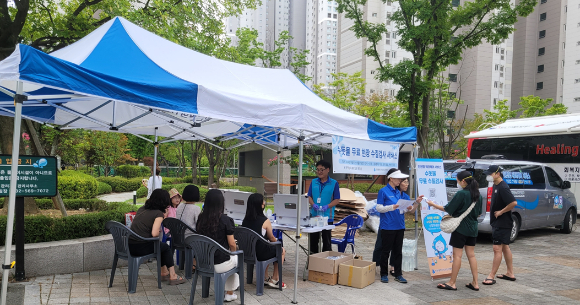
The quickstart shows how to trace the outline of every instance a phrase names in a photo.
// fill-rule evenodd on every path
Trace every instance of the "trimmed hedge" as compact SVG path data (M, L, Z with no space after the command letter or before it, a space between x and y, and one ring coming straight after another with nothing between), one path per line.
M100 211L108 209L107 202L103 200L97 199L63 199L63 202L67 210L77 210L83 208L89 210L95 210ZM34 199L39 209L53 209L54 207L51 199Z
M98 182L98 195L107 194L111 193L112 192L112 188L109 184L102 182Z
M134 178L128 179L120 177L100 177L96 179L100 182L106 183L111 186L113 192L124 192L137 191L142 185L141 178Z
M136 211L136 207L130 204L118 203L112 203L105 207L106 210L98 212L79 215L74 215L63 218L53 218L41 215L35 216L25 216L25 243L34 243L63 240L105 235L109 233L104 228L109 219L124 223L125 213L133 211ZM3 246L5 241L6 227L7 220L6 216L0 216L0 246Z
M183 193L184 188L191 183L184 183L180 184L168 184L170 185L164 184L161 188L167 191L175 187L179 192L179 193ZM237 186L233 187L221 187L224 189L237 189L241 191L247 192L256 193L257 191L255 187L245 186ZM204 187L198 186L200 193L200 201L203 202L208 191L208 189ZM137 191L137 197L142 198L147 196L147 190L144 186Z
M66 170L61 172L58 178L58 189L62 197L68 199L88 199L93 198L97 195L98 191L98 184L97 180L93 177L89 175L85 174L81 172L70 170Z
M367 189L370 185L370 183L355 183L354 186L354 191L358 191L362 193L366 192ZM368 192L371 193L378 193L381 188L385 187L385 185L375 183ZM340 189L341 188L347 188L351 189L345 184L339 184Z
M116 174L119 176L126 177L124 178L150 177L151 173L151 169L150 168L146 166L126 165L121 165L116 168Z

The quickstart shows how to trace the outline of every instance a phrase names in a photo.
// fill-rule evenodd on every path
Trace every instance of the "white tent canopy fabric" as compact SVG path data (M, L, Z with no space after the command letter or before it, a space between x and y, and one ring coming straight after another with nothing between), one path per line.
M12 158L18 157L20 118L25 118L64 129L78 128L167 137L166 141L177 140L200 140L215 145L211 140L221 135L222 139L233 138L242 140L241 145L253 142L281 147L300 143L300 164L302 160L303 143L319 144L329 142L332 135L368 140L404 143L416 143L416 128L393 128L337 108L324 101L311 91L288 70L259 68L215 59L175 44L143 29L120 17L116 17L74 44L49 55L25 45L19 45L9 57L0 62L0 116L16 116ZM11 179L5 249L10 249L16 188L16 179ZM295 269L295 301L299 257L297 243ZM6 280L1 288L6 296ZM299 167L299 180L302 180L302 167ZM17 164L13 163L12 171L16 172ZM298 193L303 191L299 182ZM297 240L301 231L297 228ZM7 254L5 264L10 260Z
M510 137L535 136L546 135L553 135L567 133L580 133L580 113L576 113L574 114L556 115L552 116L538 117L519 119L512 119L500 124L466 136L466 138L487 138Z
M297 131L301 130L368 140L413 143L416 137L416 128L392 128L329 105L308 89L289 70L260 68L219 60L183 47L153 34L118 16L71 46L48 55L20 44L12 55L0 63L0 89L9 94L0 97L0 110L7 116L13 109L10 105L17 81L23 81L29 102L24 103L23 115L40 122L61 125L72 128L84 128L119 131L136 134L154 134L152 126L159 126L158 135L168 137L183 129L191 130L175 137L182 139L190 138L194 131L198 138L212 138L218 135L242 130L242 124L274 127ZM193 127L191 123L201 123L201 127Z

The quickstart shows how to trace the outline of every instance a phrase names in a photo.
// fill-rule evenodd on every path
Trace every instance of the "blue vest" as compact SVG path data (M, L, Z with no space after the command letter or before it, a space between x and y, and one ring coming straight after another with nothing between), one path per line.
M385 230L400 230L405 228L404 214L400 214L400 210L396 209L392 211L384 213L380 213L380 229ZM380 190L378 195L377 204L388 205L392 205L396 204L399 199L404 199L399 189L393 189L389 184Z
M321 183L319 178L312 180L311 186L312 196L313 202L319 206L323 206L328 205L333 201L333 197L335 186L338 182L332 178L328 178L328 179L325 183ZM334 221L334 215L335 207L331 207L324 212L314 211L313 207L310 210L310 216L327 216L330 223ZM318 198L322 198L319 204L318 202Z

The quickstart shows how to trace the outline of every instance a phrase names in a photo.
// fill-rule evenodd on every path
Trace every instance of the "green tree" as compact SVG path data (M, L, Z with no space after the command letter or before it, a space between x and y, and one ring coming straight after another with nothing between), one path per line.
M484 114L483 123L486 123L494 125L500 124L506 121L506 120L516 118L517 114L517 111L511 110L508 104L507 105L508 100L500 100L494 106L492 111L484 109Z
M550 115L565 114L567 113L567 107L562 104L557 103L548 108L547 107L554 101L551 98L543 99L537 96L530 95L526 96L520 97L519 105L522 107L516 111L522 111L519 117L522 118L534 117Z
M365 95L365 80L361 77L362 73L358 72L351 74L339 72L339 73L331 73L333 80L327 84L323 83L313 85L313 92L315 93L324 100L337 107L344 110L351 111L354 105L359 99Z
M83 163L86 153L89 151L90 147L89 137L90 133L82 129L73 129L71 130L65 130L60 133L59 142L57 153L61 157L62 163L68 165L72 165L76 168Z
M411 127L408 114L407 105L399 102L393 97L387 95L374 93L373 94L362 97L353 105L353 113L366 117L370 119L387 125L391 127Z
M126 134L128 140L128 144L129 153L131 156L139 161L143 161L143 158L149 156L153 155L154 149L154 144L141 138L131 134ZM153 139L153 136L143 136L147 138Z
M127 145L128 139L124 134L118 133L98 131L86 131L90 147L87 152L87 159L92 164L105 166L105 176L107 176L112 166L125 163L126 159L131 159L127 155L128 148Z
M462 132L467 112L467 106L464 113L457 115L457 108L464 102L457 97L455 92L450 91L449 79L445 77L442 73L438 73L432 92L430 95L429 132L428 142L437 144L439 148L440 158L447 159L454 153L456 141L463 137Z
M357 38L364 38L369 46L365 50L365 54L375 59L379 64L376 77L380 82L391 79L402 87L397 96L397 100L408 102L411 125L418 127L418 141L425 155L427 147L425 143L429 133L429 121L430 95L433 89L435 76L452 64L457 64L465 50L476 46L485 41L492 44L498 44L508 37L514 30L513 26L520 16L525 17L532 12L538 0L521 0L514 5L508 0L483 0L465 1L462 6L454 7L452 0L397 0L400 7L388 21L393 22L399 37L398 45L412 54L412 59L402 61L395 65L389 64L379 51L379 45L389 31L384 22L374 23L365 20L365 7L367 0L338 0L338 11L354 21L351 29Z

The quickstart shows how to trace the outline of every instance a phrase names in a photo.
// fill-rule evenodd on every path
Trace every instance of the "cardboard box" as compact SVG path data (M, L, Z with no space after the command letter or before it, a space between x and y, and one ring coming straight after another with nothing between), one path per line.
M339 252L331 251L327 251L319 253L310 255L309 259L309 263L308 267L309 271L317 271L322 273L333 274L339 274L339 265L344 262L349 261L353 259L353 254L348 254ZM335 260L326 258L330 256L342 256L344 257Z
M332 274L319 272L310 270L308 276L309 281L330 285L336 285L338 282L338 273Z
M341 285L348 286L356 288L363 288L375 282L376 262L357 260L350 260L339 265L339 272L338 283Z

